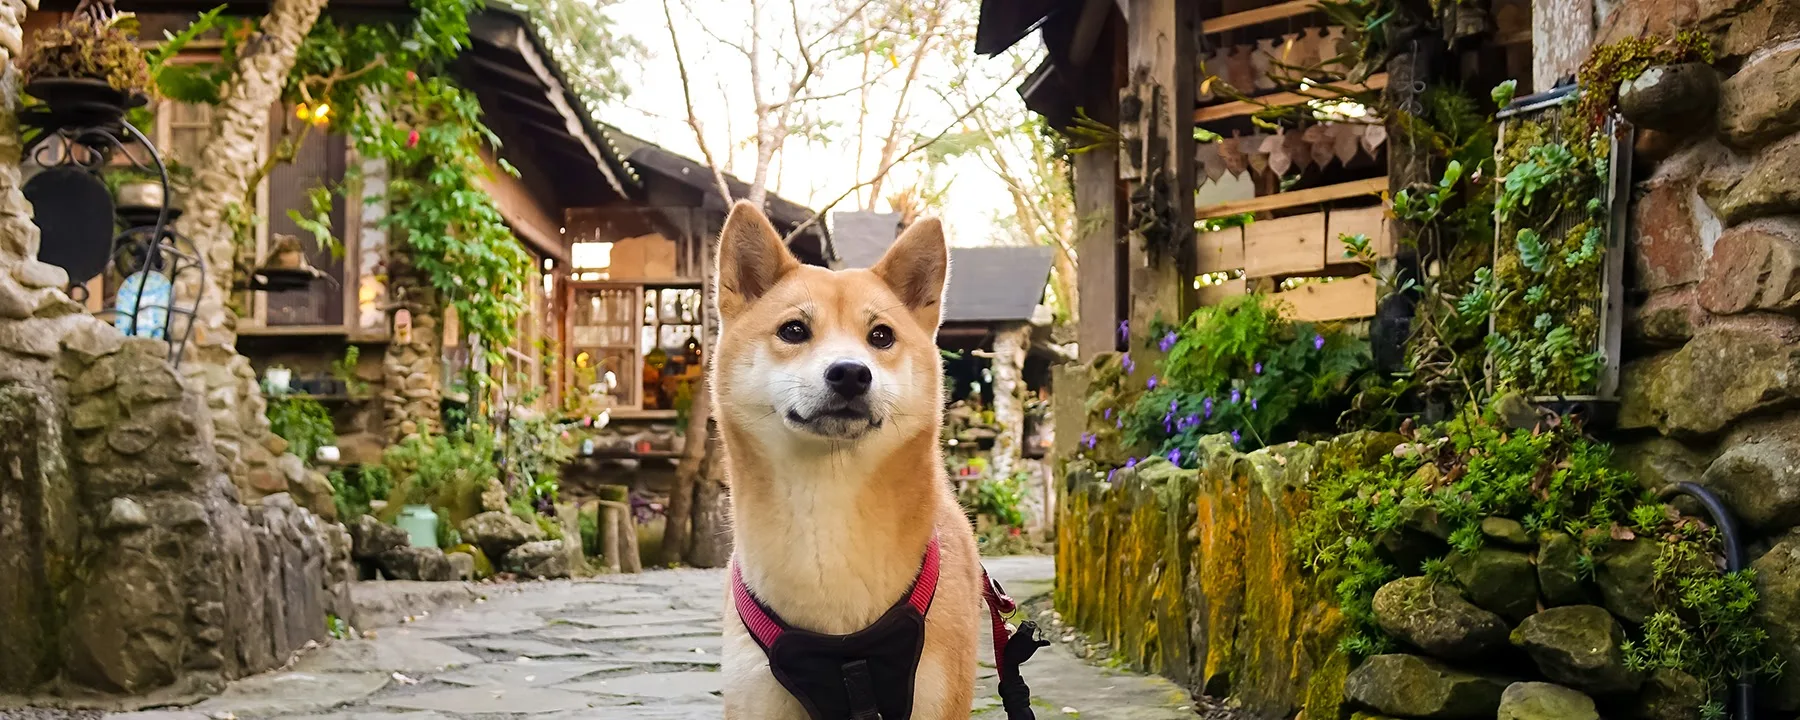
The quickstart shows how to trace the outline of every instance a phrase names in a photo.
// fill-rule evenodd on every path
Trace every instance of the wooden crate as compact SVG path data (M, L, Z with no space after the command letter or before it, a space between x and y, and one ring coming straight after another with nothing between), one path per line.
M1197 233L1196 238L1196 247L1197 273L1202 274L1241 269L1244 262L1244 228L1240 226L1211 232Z
M1258 220L1245 228L1243 254L1245 275L1252 278L1316 272L1325 269L1326 214L1320 212L1269 220Z
M1330 282L1305 284L1294 289L1273 294L1275 299L1287 303L1287 315L1297 321L1324 321L1354 319L1374 316L1376 310L1377 282L1373 276L1367 274Z
M1371 241L1370 247L1378 257L1385 258L1394 256L1393 242L1390 237L1385 206L1330 211L1326 223L1327 251L1326 256L1328 264L1353 264L1359 261L1346 256L1347 246L1341 241L1344 236L1366 235Z

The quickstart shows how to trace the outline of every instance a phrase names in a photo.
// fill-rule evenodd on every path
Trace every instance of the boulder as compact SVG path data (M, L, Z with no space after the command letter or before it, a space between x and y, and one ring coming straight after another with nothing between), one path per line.
M1537 682L1520 682L1508 686L1502 695L1497 715L1498 720L1600 720L1593 699L1579 692L1556 684Z
M375 561L388 579L438 582L458 580L455 567L439 548L406 546L392 549L381 554Z
M482 550L472 545L465 543L454 546L447 550L446 554L461 554L469 556L473 564L474 579L484 579L493 575L494 569L491 562Z
M325 475L313 470L304 470L296 480L290 481L289 492L300 506L307 509L327 522L336 523L339 519L332 488L329 481Z
M1422 577L1410 577L1391 582L1376 591L1373 604L1376 619L1383 631L1435 657L1454 660L1476 657L1506 642L1508 627L1499 616L1470 604L1450 585Z
M1705 266L1698 290L1698 302L1706 310L1719 316L1755 311L1791 312L1800 306L1800 241L1800 229L1790 220L1763 219L1732 228L1719 237Z
M1743 524L1761 534L1800 525L1800 437L1769 437L1728 447L1705 470L1699 483L1716 492Z
M514 548L527 543L544 540L543 530L535 524L506 511L485 511L463 522L459 529L463 541L478 547L490 558L503 558Z
M1653 540L1640 539L1611 543L1596 561L1596 582L1606 609L1619 617L1635 624L1641 624L1657 610L1656 603L1655 564L1661 553L1661 545Z
M1625 637L1622 628L1605 609L1590 604L1547 609L1526 619L1511 634L1512 643L1528 653L1544 676L1557 683L1599 695L1621 694L1635 691L1642 682L1641 676L1627 668L1622 647Z
M1508 685L1506 681L1462 671L1422 657L1400 654L1370 656L1347 676L1344 690L1346 698L1357 705L1387 715L1410 718L1423 718L1484 720L1495 716L1503 692Z
M1703 63L1682 64L1650 67L1636 77L1620 84L1618 102L1620 112L1635 125L1654 130L1682 134L1692 134L1707 128L1720 102L1720 80L1713 68Z
M352 540L352 558L366 561L375 559L391 550L407 546L411 540L405 530L382 522L371 515L364 515L357 518L348 525Z
M526 578L541 579L565 578L569 576L568 557L563 548L561 540L547 540L525 543L514 548L503 557L502 566L504 570Z
M1766 707L1783 712L1792 713L1800 709L1800 669L1800 529L1788 533L1750 566L1756 571L1756 585L1760 600L1754 612L1757 624L1766 629L1769 638L1766 646L1782 660L1787 670L1777 678L1763 680L1758 699Z
M1709 457L1672 438L1657 436L1638 442L1618 445L1614 454L1615 461L1619 468L1632 474L1644 490L1655 494L1669 486L1685 482L1699 482L1710 461Z
M1545 605L1550 607L1568 605L1585 604L1591 600L1583 581L1583 573L1581 564L1582 548L1579 541L1567 533L1546 533L1540 544L1537 559L1537 572L1541 597Z
M1477 606L1496 613L1512 622L1518 622L1537 610L1538 577L1529 555L1523 552L1493 548L1483 548L1472 553L1459 553L1450 557L1449 562L1452 571L1468 599Z
M1704 684L1692 675L1678 670L1658 669L1649 674L1639 695L1632 704L1630 716L1638 720L1691 720L1703 716L1702 709L1708 698Z
M446 553L445 556L449 562L455 579L465 581L471 581L476 579L476 564L473 556L463 553Z
M1528 548L1534 544L1522 524L1516 520L1500 517L1487 517L1482 520L1480 527L1484 536L1507 546Z
M1739 147L1755 147L1780 138L1800 128L1800 117L1792 111L1800 102L1800 49L1791 48L1773 53L1745 65L1719 86L1718 110L1719 130L1727 141Z
M1650 293L1641 304L1630 306L1625 333L1629 342L1649 348L1673 349L1689 341L1698 330L1709 324L1713 317L1699 306L1697 288L1692 284ZM1695 274L1699 272L1700 262L1695 260Z
M1620 429L1656 428L1668 435L1696 437L1714 435L1745 415L1800 399L1800 346L1774 328L1748 327L1719 324L1703 328L1678 350L1627 364L1621 373Z

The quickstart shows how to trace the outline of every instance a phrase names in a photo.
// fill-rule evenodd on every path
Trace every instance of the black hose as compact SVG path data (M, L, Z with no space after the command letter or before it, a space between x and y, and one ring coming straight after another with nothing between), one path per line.
M1684 494L1694 498L1703 505L1711 517L1714 525L1720 530L1725 546L1727 572L1738 572L1745 568L1744 554L1735 519L1723 501L1709 489L1691 482L1683 482L1666 487L1658 496L1665 501L1677 494ZM1736 720L1754 720L1755 702L1755 681L1747 666L1740 662L1735 690Z

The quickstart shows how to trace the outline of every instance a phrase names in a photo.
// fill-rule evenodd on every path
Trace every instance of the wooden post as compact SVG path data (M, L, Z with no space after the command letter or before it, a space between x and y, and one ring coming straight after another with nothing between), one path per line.
M1130 183L1129 222L1131 237L1129 256L1131 353L1136 361L1135 380L1156 373L1156 350L1144 347L1155 322L1179 323L1195 305L1191 288L1193 273L1195 150L1193 135L1198 4L1185 0L1129 0L1128 85L1123 92L1120 107L1120 130L1126 139L1120 175Z
M629 489L624 486L614 485L603 485L598 488L600 497L599 535L602 551L603 564L611 572L621 572L623 564L622 547L623 527L630 524L628 498ZM619 511L620 505L626 508L624 512Z

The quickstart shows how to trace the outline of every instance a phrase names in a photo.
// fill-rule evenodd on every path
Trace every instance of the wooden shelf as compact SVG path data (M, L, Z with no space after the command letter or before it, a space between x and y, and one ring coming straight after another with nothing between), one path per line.
M349 329L343 325L296 325L294 326L240 326L236 331L239 336L252 337L316 337L349 336Z
M1321 11L1318 0L1293 0L1259 8L1220 16L1202 21L1202 33L1208 35Z
M1195 123L1212 122L1230 118L1251 115L1265 108L1297 105L1316 100L1330 101L1343 96L1332 94L1323 87L1307 93L1293 92L1280 92L1256 97L1251 100L1235 101L1199 108L1195 111L1194 118ZM1387 73L1379 73L1369 77L1361 87L1366 90L1378 90L1386 87L1388 80Z
M1388 189L1388 177L1383 176L1362 180L1223 203L1197 209L1196 219L1208 219L1236 215L1249 212L1258 212L1304 206L1330 201L1378 194Z

